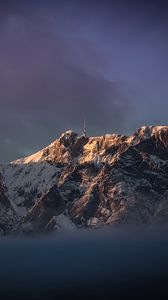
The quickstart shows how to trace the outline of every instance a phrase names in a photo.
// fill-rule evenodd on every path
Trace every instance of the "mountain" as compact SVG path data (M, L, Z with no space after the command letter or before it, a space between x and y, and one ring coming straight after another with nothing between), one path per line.
M17 214L16 216L15 211L12 206L7 196L7 190L5 186L3 181L2 174L0 174L0 236L4 234L6 234L10 232L17 223L18 221Z
M0 229L4 233L11 231L17 232L32 233L48 232L61 229L74 230L81 228L96 228L107 225L124 227L138 225L149 226L153 224L163 224L168 223L168 126L143 126L130 136L126 136L114 134L107 134L103 136L93 137L79 136L72 131L65 132L60 137L47 147L32 155L0 166ZM9 213L10 218L6 218Z

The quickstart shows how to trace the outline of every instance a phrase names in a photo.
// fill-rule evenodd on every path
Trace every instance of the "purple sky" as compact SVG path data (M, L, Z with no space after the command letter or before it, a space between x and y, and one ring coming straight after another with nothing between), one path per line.
M94 135L113 132L125 134L130 133L142 125L167 124L168 98L168 7L159 1L127 1L39 1L11 1L0 2L0 125L1 161L8 161L31 153L45 146L60 135L65 130L72 129L80 133L82 129L83 117L87 117L89 135Z

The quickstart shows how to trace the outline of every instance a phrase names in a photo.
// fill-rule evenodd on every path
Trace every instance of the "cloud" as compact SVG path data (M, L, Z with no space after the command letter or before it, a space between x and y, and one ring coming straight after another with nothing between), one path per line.
M71 128L80 133L82 129L83 118L87 117L88 134L95 135L110 132L116 132L126 134L132 130L136 129L136 124L148 124L158 120L163 121L167 119L166 113L168 108L166 102L168 94L167 85L167 29L164 16L156 11L156 4L151 12L149 5L145 6L140 3L141 9L129 6L122 1L118 5L107 0L108 5L93 4L83 4L78 1L6 1L0 3L0 110L0 137L1 145L0 160L8 161L37 150L59 136L61 132Z
M124 128L127 116L131 106L129 102L120 90L120 86L117 82L113 82L106 79L100 74L91 68L93 59L93 66L100 61L100 66L104 59L103 54L96 49L93 44L87 41L81 45L78 41L72 41L58 32L43 21L32 19L25 17L19 17L12 15L6 23L0 33L2 45L0 51L0 63L1 67L0 84L0 97L1 101L0 120L1 153L1 160L10 160L29 152L34 151L48 143L59 135L63 131L72 128L73 130L81 132L82 128L83 118L87 117L89 134L101 134L107 132L121 131ZM80 51L75 51L80 47ZM81 54L83 58L81 64ZM6 144L6 140L11 141ZM96 67L99 68L99 62Z
M125 116L127 116L129 108L128 103L117 89L115 84L100 77L95 77L86 73L82 70L71 67L66 67L57 74L54 67L52 74L50 68L43 73L39 75L35 73L31 80L25 80L20 77L18 78L20 86L24 85L24 89L16 90L9 90L7 99L4 92L1 104L2 109L0 113L0 136L11 141L11 146L7 143L1 144L3 148L1 152L5 154L6 159L14 159L17 154L17 150L19 155L27 149L39 147L46 144L51 140L55 138L63 131L71 128L80 133L82 129L83 118L86 116L88 121L88 134L102 134L108 131L113 132L122 130L125 125Z

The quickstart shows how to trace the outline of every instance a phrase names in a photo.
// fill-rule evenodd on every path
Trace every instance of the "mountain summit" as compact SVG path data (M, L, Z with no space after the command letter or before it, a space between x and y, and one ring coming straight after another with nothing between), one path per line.
M72 131L67 131L47 147L30 156L14 161L7 165L1 165L0 170L0 233L4 234L12 232L37 233L63 229L70 230L92 227L96 228L107 225L116 226L132 226L139 225L148 226L154 224L163 224L168 222L168 126L143 126L130 136L111 134L95 137L80 136Z

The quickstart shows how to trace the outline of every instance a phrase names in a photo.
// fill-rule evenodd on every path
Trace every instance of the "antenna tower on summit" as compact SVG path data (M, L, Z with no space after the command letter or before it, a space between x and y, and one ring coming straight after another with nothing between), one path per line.
M86 138L86 118L84 118L84 125L83 130L83 134Z

